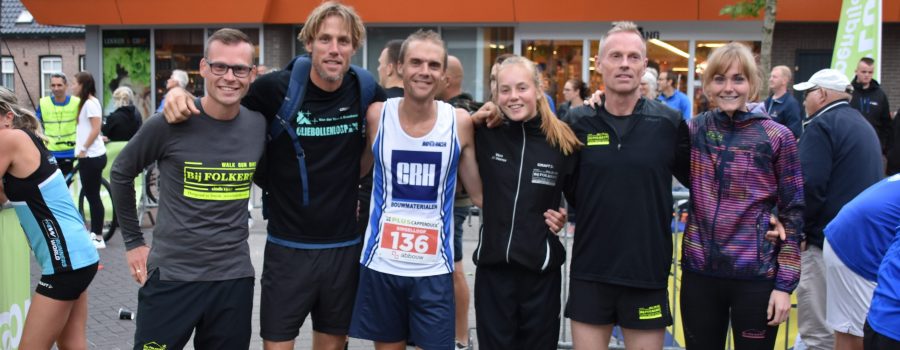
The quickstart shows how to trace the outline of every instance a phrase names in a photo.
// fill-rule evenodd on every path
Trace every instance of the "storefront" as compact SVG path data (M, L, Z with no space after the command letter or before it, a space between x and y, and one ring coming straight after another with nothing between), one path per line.
M699 82L709 51L730 41L742 41L758 52L762 37L760 20L734 20L718 15L719 10L733 0L644 1L639 8L619 2L572 1L558 8L531 1L461 0L424 6L412 0L392 0L379 2L345 1L356 8L367 24L367 39L351 61L376 74L377 60L385 43L392 39L402 39L419 28L436 30L442 34L450 53L460 58L466 70L463 89L481 100L489 98L489 71L495 58L504 53L520 54L537 62L544 70L549 92L558 102L562 102L562 86L568 79L577 78L588 82L592 89L601 87L601 78L593 70L600 37L615 19L630 18L640 26L648 41L648 56L652 67L677 73L676 87L694 99L694 112L703 110ZM197 70L206 37L217 28L226 26L240 28L254 40L257 63L276 69L284 66L295 55L305 51L295 38L303 20L316 3L270 0L249 3L235 0L226 0L211 12L206 2L190 0L165 0L150 9L133 0L102 0L117 3L117 13L86 11L83 7L46 0L22 0L41 23L64 24L86 23L86 68L102 78L104 106L116 85L129 84L140 97L142 113L154 110L162 98L169 75L174 68L189 72L192 92L201 93L203 84ZM805 31L804 27L817 28L838 22L841 0L816 1L812 8L809 1L787 0L779 3L773 63L793 66L800 80L831 62L799 61L815 51L821 56L833 49L835 30ZM899 66L900 37L885 35L883 68ZM900 27L900 2L884 1L884 34ZM808 40L791 41L791 45L778 45L781 25L791 29L789 36L806 35ZM900 86L892 87L893 82L883 82L886 91L898 91L895 100L900 100ZM420 13L391 10L403 7L413 8Z

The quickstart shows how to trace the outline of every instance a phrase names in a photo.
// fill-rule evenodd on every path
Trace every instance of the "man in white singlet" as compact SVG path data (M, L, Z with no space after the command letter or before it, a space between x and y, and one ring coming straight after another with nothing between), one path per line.
M375 341L375 349L404 349L408 339L423 349L453 349L454 345L453 234L453 208L457 174L476 205L481 206L482 190L474 153L473 124L467 112L435 99L435 95L445 73L447 62L447 51L439 35L431 31L418 31L406 39L401 48L399 70L404 81L404 97L370 105L367 115L368 146L362 160L364 173L374 162L373 185L369 224L366 232L361 260L360 280L350 328L350 336Z

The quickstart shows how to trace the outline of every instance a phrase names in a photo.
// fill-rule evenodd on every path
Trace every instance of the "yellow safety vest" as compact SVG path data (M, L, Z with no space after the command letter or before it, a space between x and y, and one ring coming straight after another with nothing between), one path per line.
M55 105L52 100L53 96L47 96L40 99L39 103L44 132L48 139L47 145L48 151L57 152L71 150L75 148L76 140L76 131L78 112L79 98L71 95L67 104L62 106Z

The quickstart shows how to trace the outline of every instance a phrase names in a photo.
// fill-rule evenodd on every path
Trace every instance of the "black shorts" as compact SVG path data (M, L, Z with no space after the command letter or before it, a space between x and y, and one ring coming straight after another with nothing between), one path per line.
M97 272L99 262L79 269L71 271L58 273L51 275L43 275L38 283L36 290L37 293L52 299L69 301L78 299L85 290L87 289Z
M879 350L900 349L900 341L891 338L879 333L873 329L872 329L867 320L864 326L864 339L863 341L865 350Z
M463 233L464 231L463 224L468 216L470 207L465 206L461 207L454 207L454 262L458 262L462 260L464 256L463 253Z
M570 284L570 293L565 312L565 316L579 322L596 325L617 324L623 328L645 330L649 330L665 328L673 323L670 311L667 289L646 289L589 281L571 279Z
M346 247L323 249L295 249L268 242L265 247L263 271L261 280L260 335L263 339L276 342L293 340L299 334L299 330L307 316L311 314L314 330L321 333L340 335L348 334L359 276L361 243Z
M198 349L248 349L250 345L254 286L254 277L249 277L220 281L163 281L159 279L159 272L157 268L148 278L144 286L139 289L134 349L182 349L194 333L194 347Z

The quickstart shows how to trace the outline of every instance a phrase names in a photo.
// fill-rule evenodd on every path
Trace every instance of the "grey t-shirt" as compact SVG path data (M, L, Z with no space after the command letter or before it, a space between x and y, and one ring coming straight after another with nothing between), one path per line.
M265 147L265 117L242 106L237 117L227 121L216 120L203 113L179 124L168 124L160 113L149 118L118 156L111 170L111 184L114 204L127 250L146 244L137 221L133 180L147 166L156 161L159 169L159 207L148 263L148 273L159 270L161 280L180 281L216 281L255 276L249 254L247 205L254 171Z

